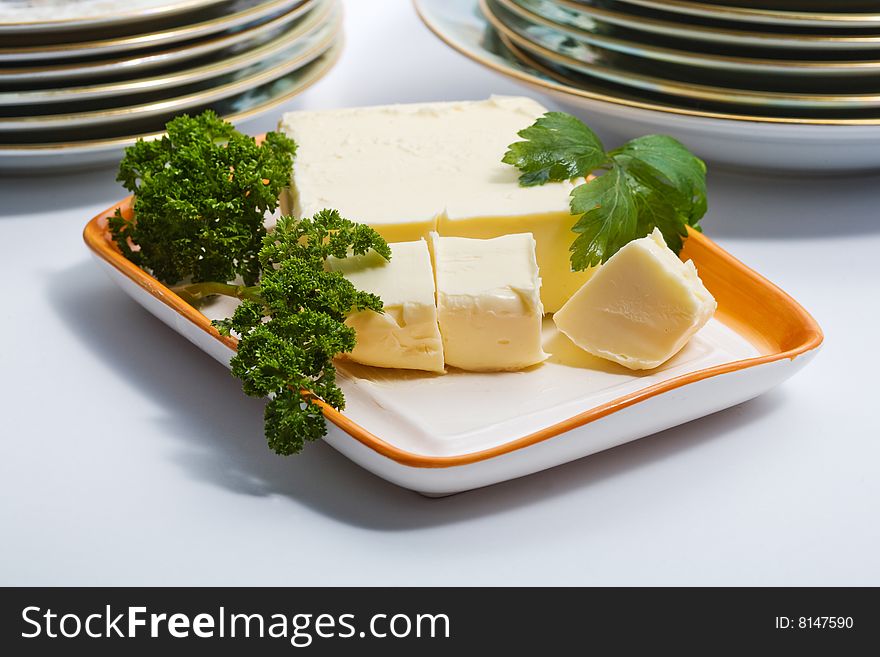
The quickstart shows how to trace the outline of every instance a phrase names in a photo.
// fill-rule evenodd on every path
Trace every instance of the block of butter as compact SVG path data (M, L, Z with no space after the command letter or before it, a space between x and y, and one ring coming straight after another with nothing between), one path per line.
M569 210L569 194L573 185L567 182L520 188L517 169L500 162L509 144L519 140L517 132L529 126L547 110L534 100L520 97L493 97L487 100L386 106L319 111L301 111L284 114L279 128L298 143L289 197L282 199L282 211L307 217L324 208L335 208L350 219L370 224L389 242L416 240L436 231L445 236L488 238L514 233L532 233L536 241L537 257L543 282L542 299L546 312L557 311L591 274L587 272L570 272L569 248L574 236L570 229L574 221Z
M682 262L667 246L660 231L656 228L651 235L629 242L599 268L554 317L557 327L578 346L591 354L614 361L634 370L651 369L659 366L681 350L687 342L712 316L717 306L716 301L700 280L692 261Z
M535 255L535 242L531 234L515 234L486 240L438 236L435 232L432 237L437 293L438 315L446 362L450 366L472 371L518 370L541 362L547 357L542 348L541 332L543 311L540 298L540 283Z
M444 372L444 356L438 325L433 272L426 240L390 244L393 257L388 262L372 251L362 256L353 256L343 259L329 258L327 264L328 269L340 272L359 289L379 295L384 303L384 312L380 314L370 310L351 313L344 322L356 330L357 344L348 357L356 362L374 366Z

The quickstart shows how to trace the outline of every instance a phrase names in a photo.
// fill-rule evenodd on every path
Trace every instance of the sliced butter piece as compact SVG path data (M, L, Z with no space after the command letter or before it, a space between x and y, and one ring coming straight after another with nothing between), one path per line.
M703 284L692 261L683 262L667 247L660 231L656 228L652 234L628 243L599 268L554 317L557 327L578 346L591 354L614 361L633 370L651 369L660 365L680 351L691 337L712 317L717 305L715 300Z
M432 242L437 290L437 306L446 364L466 370L483 371L517 370L542 362L547 356L542 350L541 329L543 310L540 298L540 282L535 255L535 242L531 234L515 234L486 240L439 236L435 232Z
M390 244L392 259L387 261L373 251L363 256L351 256L344 259L328 258L328 269L340 272L359 289L379 295L384 303L384 312L364 311L354 312L346 318L345 323L355 329L358 342L348 358L363 364L383 367L444 372L444 359L435 303L434 278L427 243L423 240Z
M477 217L466 217L463 213L456 216L440 216L438 230L441 235L475 238L493 238L513 233L527 232L532 234L536 242L536 256L542 281L541 298L545 313L557 312L573 294L591 277L594 268L579 272L570 271L570 246L576 234L570 230L575 220L567 209L549 212L536 212L525 215L504 215L499 213Z
M441 234L486 239L512 233L532 233L537 242L537 258L543 280L542 299L546 312L558 310L589 276L590 272L570 272L568 250L574 236L570 229L574 221L569 211L569 194L573 186L569 181L532 187L519 187L517 169L500 161L509 144L519 140L517 132L529 126L547 110L533 99L497 96L483 101L468 101L293 112L283 115L279 128L298 143L289 198L283 198L283 211L307 217L324 208L336 208L345 216L372 226L389 242L416 240L437 229Z

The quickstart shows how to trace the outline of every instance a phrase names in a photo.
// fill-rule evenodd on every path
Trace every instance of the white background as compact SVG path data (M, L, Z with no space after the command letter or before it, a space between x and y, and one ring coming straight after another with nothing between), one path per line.
M290 459L270 454L262 437L262 402L245 397L227 371L135 305L93 264L79 236L86 220L124 195L111 169L75 175L0 180L0 331L0 584L471 584L880 584L880 385L880 177L800 180L710 172L710 211L703 223L707 234L802 302L826 330L826 346L813 363L782 387L754 401L605 453L516 481L433 501L378 480L321 443ZM451 51L421 26L407 0L347 2L347 47L336 70L286 108L323 108L393 102L482 98L492 93L522 93L516 85ZM251 130L272 127L278 112Z

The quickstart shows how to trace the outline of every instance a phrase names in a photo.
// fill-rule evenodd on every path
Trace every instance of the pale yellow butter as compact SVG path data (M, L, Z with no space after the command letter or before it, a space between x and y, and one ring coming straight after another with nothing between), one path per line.
M437 292L437 306L446 364L470 371L518 370L541 362L548 356L542 350L541 329L543 311L540 298L540 282L535 255L535 242L530 234L516 234L485 240L438 236L434 233L432 241Z
M589 272L570 272L569 247L575 236L570 230L575 220L569 213L570 181L520 188L517 169L500 161L510 144L520 139L516 133L530 125L547 110L531 98L498 96L485 100L294 112L285 114L279 128L298 142L290 198L283 199L283 210L307 217L324 208L335 208L348 218L369 224L390 242L416 240L435 230L445 236L488 238L514 233L532 233L537 243L536 252L543 282L542 299L546 312L556 312L589 276Z
M434 278L427 243L423 240L390 244L393 256L388 262L373 251L363 256L351 256L344 259L328 258L328 269L340 272L358 289L379 295L384 305L384 313L378 313L370 310L351 313L344 322L356 330L357 338L356 347L347 357L362 364L384 367L444 372L444 358L435 302Z
M667 246L659 230L655 229L652 234L627 244L598 269L593 275L553 317L557 327L578 346L591 354L614 361L634 370L651 369L660 365L680 351L691 337L712 317L717 306L716 301L700 280L692 261L682 262Z

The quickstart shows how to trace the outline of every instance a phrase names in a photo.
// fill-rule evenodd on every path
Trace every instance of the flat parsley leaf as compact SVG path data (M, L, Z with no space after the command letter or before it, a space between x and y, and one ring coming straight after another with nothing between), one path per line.
M699 222L707 210L706 165L673 137L662 135L650 135L633 139L619 148L606 152L598 137L576 117L558 112L549 112L518 134L527 140L511 144L502 161L517 167L521 172L520 185L527 186L582 177L599 172L598 176L574 188L571 193L570 206L572 214L578 217L572 229L577 235L571 246L571 265L573 270L582 270L604 262L631 240L645 236L656 227L660 229L668 246L677 253L681 250L688 226L700 231Z
M706 167L703 161L696 157L684 146L674 138L664 135L646 135L632 140L610 153L611 158L624 165L647 186L669 198L671 203L687 218L687 224L696 227L707 210L706 175Z
M602 263L628 241L627 237L636 231L636 199L630 187L625 180L626 174L620 166L612 166L611 170L588 184L581 185L572 190L571 199L571 214L581 215L571 230L578 234L571 247L571 261L573 269L580 270Z
M560 112L547 112L531 126L517 133L527 141L512 143L501 161L513 165L523 172L519 179L522 186L540 185L550 181L560 181L582 176L584 171L588 172L602 165L608 160L601 142L592 130L576 117Z

